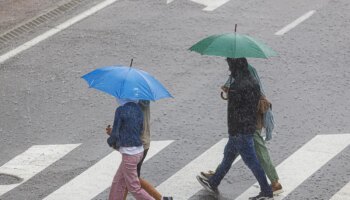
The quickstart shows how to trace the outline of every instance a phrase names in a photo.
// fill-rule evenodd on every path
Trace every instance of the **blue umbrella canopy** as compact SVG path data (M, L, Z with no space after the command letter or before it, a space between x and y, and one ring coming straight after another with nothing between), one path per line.
M150 100L155 101L164 98L168 98L173 97L162 84L150 74L142 70L136 69L136 68L119 65L114 66L110 66L104 67L94 70L87 74L81 77L88 83L90 88L93 88L102 91L120 99L145 100Z

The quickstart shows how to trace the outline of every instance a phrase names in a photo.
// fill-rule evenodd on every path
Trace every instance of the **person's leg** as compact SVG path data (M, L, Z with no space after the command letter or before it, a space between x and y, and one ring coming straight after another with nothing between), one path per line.
M154 186L145 180L141 178L139 178L141 186L142 190L143 189L149 194L156 200L160 200L162 199L162 195L156 190Z
M279 180L279 178L275 168L273 164L269 155L269 153L264 140L260 134L260 131L257 130L254 134L254 145L256 152L257 157L262 167L270 181L272 183Z
M149 149L145 149L144 152L143 156L141 160L137 165L137 172L139 178L141 173L141 168L144 160L147 155Z
M127 187L124 192L124 195L123 200L126 200L128 193Z
M138 177L140 177L141 169L141 167L145 158L147 155L148 149L145 149L144 152L143 156L141 160L137 165L137 171ZM128 192L127 188L124 194L124 200L126 200ZM142 188L142 184L141 182L141 186ZM147 190L146 191L149 193Z
M273 189L273 194L276 195L282 193L283 191L282 185L279 182L279 178L274 165L273 164L269 155L269 153L264 140L260 134L260 130L257 130L254 134L254 146L256 151L257 157L260 163L271 183L272 191Z
M230 169L234 161L238 156L239 155L234 145L231 137L230 137L225 147L224 152L224 156L221 163L219 165L216 170L214 175L209 178L209 183L212 187L217 188L220 183L224 177Z
M145 180L141 178L139 178L140 184L142 189L143 189L149 194L156 200L160 200L162 199L162 195L156 190L154 186ZM124 200L126 200L127 194L128 194L128 190L126 188L124 195Z
M141 160L137 165L137 171L141 187L143 189L149 194L156 200L161 200L162 196L155 188L155 187L145 180L141 178L140 177L141 168L144 160L147 155L147 153L149 149L145 149L144 152L143 156ZM127 194L128 192L126 188L126 191L124 195L124 200L126 200Z
M116 173L112 182L112 183L109 195L109 200L122 200L123 198L124 192L126 189L126 185L125 180L123 176L123 169L124 171L123 164L123 159Z
M123 174L128 191L137 199L135 200L154 200L153 196L152 198L143 188L142 190L139 179L137 175L137 165L141 160L143 156L143 152L139 154L133 155L122 154L123 158L124 162L125 160L123 167L124 167ZM123 196L124 192L124 191L125 190L121 191L121 196Z
M258 182L260 186L262 194L268 196L272 196L272 190L270 185L268 184L265 173L258 160L256 154L254 146L253 138L253 134L239 134L234 141L242 158L242 159L246 165L250 168Z

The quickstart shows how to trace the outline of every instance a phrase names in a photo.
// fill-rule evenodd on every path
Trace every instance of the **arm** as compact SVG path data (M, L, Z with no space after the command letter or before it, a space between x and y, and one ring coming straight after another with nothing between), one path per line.
M228 91L232 82L233 82L233 79L230 75L227 81L226 81L224 85L221 86L221 90L222 90L221 94L220 94L222 99L225 100L229 99L227 97L227 95ZM225 98L224 94L225 92L226 96Z
M226 93L228 93L228 90L230 86L233 81L232 79L233 79L230 75L229 77L223 86L221 86L221 89Z
M266 113L271 106L271 104L267 99L265 96L261 96L259 100L258 107L258 113L262 114Z
M258 75L257 71L256 70L253 66L249 65L248 64L248 69L251 75L257 80L262 94L264 94L264 92L262 84L259 76Z
M110 136L107 140L107 144L108 143L110 147L112 147L116 149L119 149L119 131L121 123L120 112L122 111L118 108L115 113L114 123L113 126Z

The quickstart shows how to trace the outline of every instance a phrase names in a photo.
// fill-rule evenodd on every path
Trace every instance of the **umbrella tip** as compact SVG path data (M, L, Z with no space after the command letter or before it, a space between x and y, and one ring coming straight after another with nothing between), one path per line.
M131 60L130 67L132 67L133 61L133 57Z
M237 29L237 24L235 24L235 34Z

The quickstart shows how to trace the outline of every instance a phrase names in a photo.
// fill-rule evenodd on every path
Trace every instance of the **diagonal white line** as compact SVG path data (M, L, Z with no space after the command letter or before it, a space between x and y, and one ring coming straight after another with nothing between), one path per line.
M174 199L183 200L188 199L199 191L204 188L196 181L196 175L198 175L200 171L215 170L217 166L221 161L223 156L224 148L227 142L227 139L223 139L217 143L209 149L194 160L192 161L175 174L165 181L156 188L165 196L170 195L168 196L173 196ZM237 162L240 158L239 156L233 164Z
M230 1L231 0L190 0L193 2L204 5L205 6L207 6L202 10L207 11L212 11L218 8L226 3ZM167 0L167 4L168 4L174 1L175 0Z
M119 165L121 161L121 154L116 151L114 151L102 159L97 163L85 171L81 174L70 181L43 199L46 200L56 200L60 199L69 200L89 200L93 198L108 188L111 184L114 176ZM174 141L152 141L149 151L145 160L146 161L152 157Z
M275 200L279 200L284 198L296 188L304 181L313 174L334 157L340 152L346 148L350 143L350 134L334 134L330 135L318 135L316 136L293 154L280 164L276 169L285 192L274 198ZM237 200L245 200L249 197L253 196L258 194L260 189L256 183L237 198Z
M348 182L344 187L333 196L332 196L330 200L350 200L350 182Z
M31 40L16 48L0 56L0 64L26 50L32 47L50 37L65 29L78 22L106 7L112 4L118 0L107 0L102 2L80 14L55 27L44 33Z
M212 11L218 8L226 3L230 1L231 0L190 0L193 2L204 5L207 7L202 10L206 11Z
M0 185L0 196L25 182L31 178L36 174L40 172L61 158L80 145L81 144L68 144L64 145L36 145L31 147L27 150L14 158L0 167L0 172L5 174L14 175L24 180L20 183L8 185Z
M296 27L296 26L304 21L310 17L317 11L314 10L312 10L308 12L294 21L283 28L277 32L276 31L275 35L279 35L279 36L283 35L292 29Z

